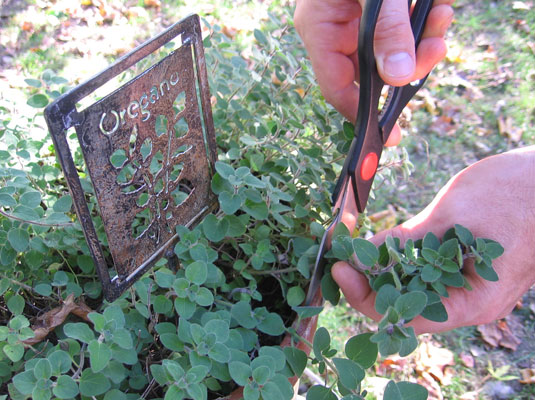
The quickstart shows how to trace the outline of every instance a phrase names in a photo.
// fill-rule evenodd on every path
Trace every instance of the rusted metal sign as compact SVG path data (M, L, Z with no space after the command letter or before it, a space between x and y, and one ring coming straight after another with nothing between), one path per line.
M177 240L175 225L194 225L215 206L217 200L209 188L215 159L215 139L199 18L195 15L183 20L124 56L104 71L60 97L45 109L45 117L72 196L74 205L102 283L106 299L111 301L116 298L160 258L172 254L172 247ZM78 111L76 104L113 78L173 40L180 41L171 53L122 86L83 110ZM66 132L74 126L99 209L90 211L86 199L93 195L82 188L79 173L84 167L74 163ZM107 257L98 238L93 219L97 216L101 218L107 238L107 244L112 258Z

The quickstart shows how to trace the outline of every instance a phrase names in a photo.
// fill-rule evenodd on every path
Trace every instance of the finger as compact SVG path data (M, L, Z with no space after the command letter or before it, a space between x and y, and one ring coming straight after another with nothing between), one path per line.
M389 147L397 146L400 143L402 135L401 134L401 129L397 123L396 123L392 129L388 138L384 145L384 146Z
M414 40L410 24L409 13L406 0L385 0L379 14L375 30L374 47L378 70L380 75L387 84L395 86L401 86L407 84L411 81L415 71L416 65L416 60Z
M375 300L376 294L370 287L366 277L354 269L347 262L338 262L333 265L331 272L333 278L339 286L348 302L352 307L366 315L376 320L380 319L382 316L375 311Z
M431 71L433 67L445 57L447 52L447 48L444 39L434 37L432 38L427 38L422 40L418 46L417 55L416 72L415 70L414 80L420 79L426 76Z
M425 28L422 37L422 39L433 37L442 38L445 34L453 19L454 13L453 9L450 5L446 4L440 4L438 5L434 5L430 11L427 19Z

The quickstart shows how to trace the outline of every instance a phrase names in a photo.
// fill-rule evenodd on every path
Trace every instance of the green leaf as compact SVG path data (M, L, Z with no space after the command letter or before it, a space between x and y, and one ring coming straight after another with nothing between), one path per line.
M16 295L11 296L7 302L7 306L10 312L14 315L18 315L23 313L25 305L25 301L23 297L18 294L14 294Z
M112 389L106 393L103 400L127 400L128 398L126 394L117 389Z
M439 268L429 264L426 264L422 270L421 277L422 281L429 283L437 281L441 276L442 272Z
M299 286L292 286L288 291L286 296L288 304L292 307L298 306L304 301L305 297L305 293L301 287Z
M207 239L213 242L218 242L222 240L226 236L229 229L229 220L225 218L219 219L213 214L208 214L205 218L202 225L203 231Z
M382 356L386 357L390 355L398 353L401 349L401 340L391 335L387 335L385 339L380 341L378 344L379 351Z
M389 306L394 306L395 302L400 295L400 293L394 286L389 284L386 284L381 287L377 293L375 301L375 308L377 312L381 314L385 314Z
M22 330L22 329L27 327L30 325L28 320L25 316L21 315L17 315L9 321L8 325L12 330L17 331Z
M322 312L324 308L321 306L315 306L317 307L309 306L300 306L298 307L293 307L292 309L298 314L299 318L303 319L310 318L314 316L318 315Z
M97 396L101 394L105 393L111 388L111 383L105 375L101 373L95 373L89 368L85 368L80 377L79 384L79 390L82 395L88 397L93 396Z
M484 253L487 256L491 259L494 259L500 257L504 252L504 248L498 243L492 240L488 239L486 239L486 247Z
M247 384L244 388L243 392L244 400L258 400L260 396L260 391L256 386L256 384L254 388L251 384Z
M28 99L27 104L32 107L37 108L42 108L46 106L49 102L49 101L46 95L42 94L35 94Z
M420 314L427 305L427 297L424 292L418 291L414 291L403 294L395 300L394 308L399 312L401 318L408 322Z
M324 386L320 385L314 385L307 391L306 400L337 400L337 398L335 394L328 388Z
M150 370L152 375L158 383L162 386L166 385L170 380L165 369L162 365L158 364L153 364L150 366Z
M266 366L262 365L255 368L252 372L252 376L254 381L259 385L263 385L267 382L270 377L271 373L270 369Z
M332 360L334 363L338 372L340 380L343 386L351 390L357 389L364 378L365 374L364 369L355 362L351 360L342 358L333 358Z
M322 296L332 304L337 305L340 299L340 290L338 284L335 282L330 273L325 273L321 280L321 290Z
M454 225L455 232L461 243L467 247L471 246L474 242L474 238L471 232L466 228L461 225L457 224Z
M330 347L330 339L331 341L330 335L326 328L320 327L316 332L313 341L313 349L315 356L318 360L322 360L323 358L322 352L326 350Z
M264 34L263 32L258 29L254 29L253 33L255 38L258 42L264 46L267 46L269 43L267 38Z
M415 328L409 327L404 327L399 329L403 329L408 336L406 339L402 340L402 345L400 351L399 349L399 354L401 357L405 357L412 353L417 347L418 345L418 341L415 334L414 329Z
M268 334L273 336L277 336L282 334L285 330L284 322L279 314L273 313L269 313L258 325L257 327L260 331Z
M17 202L10 194L6 193L0 193L0 206L5 207L14 208L17 204Z
M494 269L483 262L476 262L475 265L475 269L479 276L483 277L482 278L492 282L496 282L499 278L498 275Z
M215 343L211 349L209 350L208 355L210 358L220 363L226 363L230 362L231 354L227 346L221 343Z
M167 389L166 393L165 394L164 400L165 400L185 399L184 398L186 394L183 389L180 388L176 385L170 385Z
M41 202L41 196L40 192L36 191L27 191L21 195L19 199L19 203L33 209L39 206Z
M241 301L234 304L231 309L231 314L234 319L242 326L247 329L251 329L255 328L258 323L257 319L253 315L250 303L245 301Z
M112 353L107 344L100 342L97 340L91 340L88 345L88 349L90 357L91 368L95 373L99 372L105 368L112 357Z
M45 380L49 379L52 375L52 368L50 363L48 359L44 358L42 358L37 361L34 366L33 372L36 379L45 379Z
M22 359L22 358L24 354L24 346L20 343L17 343L13 344L7 344L3 347L3 351L4 353L11 361L16 362Z
M63 196L56 201L53 206L53 210L57 212L68 212L71 210L72 204L72 199L71 195L68 194Z
M207 266L206 262L202 261L195 261L186 267L185 275L188 280L193 283L199 285L203 284L207 278Z
M36 79L33 79L29 78L24 80L29 86L36 88L41 88L42 84L40 80Z
M438 302L439 303L434 303L429 305L425 308L421 314L421 316L429 320L436 322L443 322L447 321L448 317L447 311L442 303Z
M307 361L307 356L305 352L295 347L288 346L283 348L284 353L287 361L296 377L300 377L306 367Z
M26 395L31 394L34 388L37 381L32 371L30 370L18 374L13 377L13 383L15 387L21 394Z
M229 324L227 321L220 319L213 319L209 321L204 325L205 331L215 334L217 343L223 343L227 341L229 337Z
M87 343L91 342L95 338L93 332L86 323L79 322L77 323L68 323L64 326L63 330L66 336L79 340L82 342Z
M268 216L268 212L269 214L268 208L265 202L257 203L255 203L249 200L246 200L244 206L243 205L243 210L257 220L265 220Z
M175 381L179 381L180 380L184 377L185 373L184 369L178 364L178 362L170 360L163 360L162 364L163 366L168 372Z
M408 382L401 382L395 383L394 381L390 381L387 385L385 389L383 400L426 400L428 397L428 391L422 386L414 383Z
M51 365L52 375L59 376L64 373L68 372L71 367L72 363L72 359L68 353L62 350L57 350L49 354L48 359Z
M184 343L181 341L176 333L163 333L161 334L160 335L160 340L163 345L168 349L176 352L180 352L184 350Z
M7 237L9 242L15 251L19 252L24 252L28 248L29 244L29 234L27 230L19 228L13 228L9 230Z
M226 191L224 191L219 194L218 200L219 199L220 206L224 213L228 215L231 215L238 211L242 205L243 200L240 195L231 193Z
M443 257L448 258L452 258L456 256L459 245L459 244L458 240L453 238L446 241L441 244L438 250L438 253Z
M215 166L216 170L222 178L227 179L232 175L234 175L235 171L233 167L230 165L226 163L220 161L216 161Z
M356 238L352 240L353 249L356 255L360 262L366 266L373 267L377 263L379 256L379 252L377 248L374 244L367 240L360 238Z
M229 363L229 372L232 378L237 384L241 386L245 386L248 382L249 378L252 373L251 367L243 362L238 361L234 361Z
M435 251L439 251L438 250L440 246L440 240L431 232L429 232L424 236L422 244L422 248L427 248Z
M370 340L373 333L365 333L353 337L348 340L345 345L345 353L348 358L358 363L362 368L367 369L374 365L376 361L378 353L378 345Z
M79 391L77 383L73 379L73 378L67 375L63 375L58 377L56 384L53 388L52 391L55 396L61 399L73 399L78 395Z
M191 302L189 299L185 298L180 298L176 297L174 302L174 306L176 311L179 316L185 319L187 319L191 318L197 308L195 303Z
M214 301L214 298L212 292L208 289L204 287L201 287L196 294L195 301L198 305L206 307L210 306Z

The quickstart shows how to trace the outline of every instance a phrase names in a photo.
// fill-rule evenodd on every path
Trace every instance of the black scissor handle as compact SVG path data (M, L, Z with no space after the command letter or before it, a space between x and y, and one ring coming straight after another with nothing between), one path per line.
M378 108L382 90L385 84L378 74L374 50L374 43L375 29L383 0L367 0L364 6L359 33L358 54L360 81L360 89L357 119L355 126L355 135L335 189L333 193L333 203L336 203L342 190L345 190L348 174L350 175L358 211L363 212L365 208L384 145L400 113L414 95L425 82L425 77L417 82L400 87L391 87L385 104L380 114ZM416 47L420 42L428 15L432 5L432 0L418 0L411 15L411 25ZM409 6L413 2L409 0Z

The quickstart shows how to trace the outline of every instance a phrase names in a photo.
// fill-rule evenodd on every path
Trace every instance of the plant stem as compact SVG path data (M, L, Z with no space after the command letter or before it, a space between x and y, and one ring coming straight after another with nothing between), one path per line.
M286 268L277 270L265 270L257 271L258 270L247 271L252 275L264 275L279 274L293 272L298 271L298 268L294 267L290 267Z
M74 223L70 222L71 223L54 223L56 224L33 221L26 220L0 210L0 215L1 215L9 219L15 220L20 222L29 224L34 225L46 227L67 227L74 226Z

